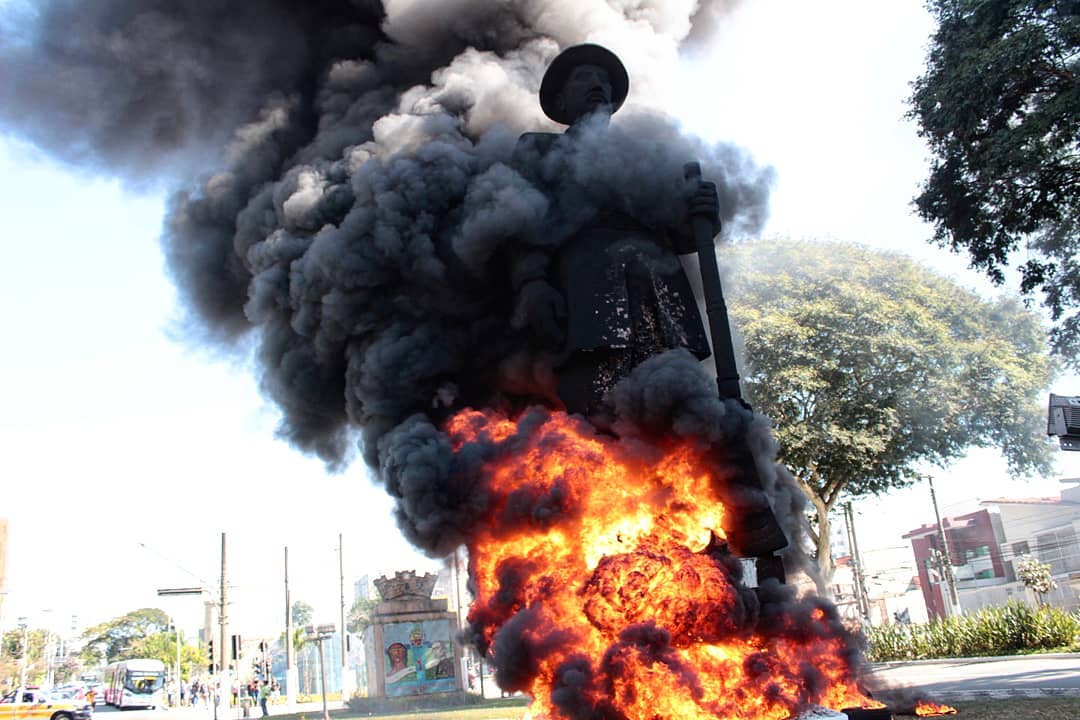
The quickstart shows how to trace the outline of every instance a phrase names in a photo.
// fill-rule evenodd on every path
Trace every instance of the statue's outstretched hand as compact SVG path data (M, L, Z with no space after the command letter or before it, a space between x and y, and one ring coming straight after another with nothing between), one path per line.
M515 328L529 327L539 338L553 345L561 345L564 334L563 327L566 314L565 301L561 293L544 280L536 279L528 282L520 288L512 319L512 323Z

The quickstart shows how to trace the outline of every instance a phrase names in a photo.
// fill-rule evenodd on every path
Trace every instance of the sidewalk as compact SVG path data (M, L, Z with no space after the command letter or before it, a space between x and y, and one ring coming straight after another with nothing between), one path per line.
M316 702L298 703L291 705L283 703L267 705L270 716L283 715L290 715L298 713L311 714L321 714L323 706L321 700ZM215 707L204 705L163 708L159 711L171 713L178 718L189 718L193 720L203 720L214 717ZM257 704L249 708L238 707L218 708L217 714L218 720L242 720L246 718L256 719L262 717L261 710ZM332 711L338 711L344 708L346 704L340 701L327 701L327 710Z
M870 665L866 684L881 683L887 687L921 689L936 699L961 701L1017 698L1080 697L1080 653L1053 653L1004 656L898 661Z

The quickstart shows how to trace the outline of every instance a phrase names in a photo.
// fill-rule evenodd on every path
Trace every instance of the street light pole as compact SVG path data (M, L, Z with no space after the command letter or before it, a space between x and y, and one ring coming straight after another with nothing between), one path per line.
M179 706L181 698L181 640L180 627L174 612L172 618L176 635L176 662L175 685L175 701ZM201 596L205 590L200 587L187 587L185 588L166 588L157 590L157 596Z
M309 625L305 627L305 636L306 640L316 643L318 651L323 712L322 720L330 720L328 711L325 672L325 660L323 643L332 638L335 632L335 628L333 624L314 626Z

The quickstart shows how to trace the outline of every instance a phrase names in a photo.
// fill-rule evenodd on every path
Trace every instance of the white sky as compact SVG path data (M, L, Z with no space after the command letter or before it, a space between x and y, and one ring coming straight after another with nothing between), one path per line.
M116 181L74 175L34 151L0 136L0 236L6 261L0 268L5 343L0 364L0 514L9 517L8 595L0 628L11 628L20 616L61 631L77 616L80 628L147 605L178 613L189 630L202 622L198 601L185 598L162 604L155 589L218 582L221 532L227 531L232 629L247 636L277 634L283 610L283 546L289 545L292 595L315 606L317 622L334 622L338 611L337 533L343 533L347 600L351 604L353 579L403 569L434 570L436 564L413 553L392 524L389 498L369 480L361 463L337 477L272 437L278 411L260 397L251 370L186 348L168 337L175 300L157 242L163 211L163 197L126 192ZM964 261L928 246L929 230L910 213L910 202L925 171L927 153L904 114L909 82L919 73L932 24L919 0L878 3L839 1L818 4L757 0L742 4L711 56L686 73L673 93L685 102L673 110L695 133L745 144L780 174L767 233L833 238L903 251L983 292L988 286ZM974 511L980 498L1058 494L1058 477L1080 477L1080 453L1061 453L1057 475L1033 482L1012 481L995 451L979 451L934 476L943 514ZM858 539L873 573L877 557L894 564L901 533L933 520L925 484L882 500L858 503ZM1060 394L1080 394L1073 376L1053 387Z

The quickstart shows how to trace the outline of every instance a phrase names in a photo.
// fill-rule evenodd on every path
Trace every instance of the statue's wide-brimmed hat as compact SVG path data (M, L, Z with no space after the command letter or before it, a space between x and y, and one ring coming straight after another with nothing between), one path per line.
M607 71L612 87L612 114L620 108L628 95L629 87L629 78L625 67L616 55L606 48L595 44L580 44L565 49L550 64L542 80L540 91L540 98L542 109L548 117L562 124L572 124L575 118L567 116L559 106L558 97L564 85L574 68L583 65L595 65L603 68Z

